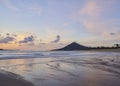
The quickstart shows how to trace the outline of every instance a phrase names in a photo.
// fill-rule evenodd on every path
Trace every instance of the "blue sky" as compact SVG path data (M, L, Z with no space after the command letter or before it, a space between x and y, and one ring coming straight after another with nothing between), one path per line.
M120 19L120 10L119 12L120 6L120 0L0 0L0 12L1 10L0 17L0 44L2 48L9 49L27 49L29 48L35 50L44 50L61 47L71 42L76 41L79 43L84 44L90 46L94 46L103 45L107 46L111 45L115 43L119 43L120 35L120 23L119 25Z

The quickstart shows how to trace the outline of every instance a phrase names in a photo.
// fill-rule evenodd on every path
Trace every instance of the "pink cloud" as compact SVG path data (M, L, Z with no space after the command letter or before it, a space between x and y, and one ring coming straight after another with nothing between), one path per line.
M107 18L109 14L110 16L113 12L115 8L114 5L115 7L115 1L113 0L109 1L111 0L88 0L90 1L86 2L84 6L79 10L78 15L79 16L77 16L80 23L84 25L84 26L88 31L90 33L95 35L99 37L99 36L112 39L114 38L116 38L109 34L115 31L118 31L120 27L119 23L120 21L120 19L116 19L109 17L107 20L106 16ZM119 37L120 37L120 36L116 36Z

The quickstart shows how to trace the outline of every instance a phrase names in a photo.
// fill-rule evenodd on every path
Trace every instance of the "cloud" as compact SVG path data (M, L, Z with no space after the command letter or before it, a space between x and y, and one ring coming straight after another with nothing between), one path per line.
M57 35L55 40L54 40L50 43L58 43L60 40L60 35Z
M116 33L112 33L114 32L110 33L110 35L116 35Z
M17 43L21 44L34 42L35 38L35 37L31 35L31 36L26 37L22 40Z
M0 0L1 3L7 8L11 10L16 11L19 9L14 5L13 4L11 0Z
M62 25L64 26L68 26L72 23L69 22L66 22Z
M6 43L4 44L11 42L15 40L15 37L11 35L8 33L7 33L5 37L0 36L0 43Z
M119 30L120 26L119 24L120 20L119 18L114 18L113 16L117 14L119 12L114 10L118 9L120 8L116 7L116 4L117 0L90 0L86 2L83 7L79 10L78 14L77 19L87 30L90 33L100 37L107 38L109 35L109 38L113 38L113 36L111 35L116 35L112 33L114 33L115 30L117 32ZM112 34L110 34L111 32Z
M20 4L18 5L17 6L15 2L14 4L14 0L0 0L0 4L9 9L13 11L23 12L28 13L34 14L40 16L42 13L42 8L38 3L28 2L30 3L26 2L28 3L21 1L16 1Z
M99 8L96 3L95 1L91 0L90 1L86 3L82 9L81 9L79 13L85 16L89 15L90 16L97 16L100 12Z
M60 39L61 43L62 42L66 40L66 41L70 38L68 37L75 33L75 30L73 28L71 29L68 27L69 28L63 27L49 26L47 26L44 30L46 31L44 32L48 35L44 35L44 38L42 38L44 41L48 43L49 42L53 41L55 39L52 39L58 35L58 34L64 38ZM66 36L66 34L67 34L67 35Z
M32 41L31 43L26 44L29 46L34 46L35 45Z
M39 45L46 45L46 43L39 43Z

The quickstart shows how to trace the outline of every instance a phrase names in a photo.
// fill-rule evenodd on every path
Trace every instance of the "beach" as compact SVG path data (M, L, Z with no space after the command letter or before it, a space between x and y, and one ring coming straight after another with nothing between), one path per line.
M120 0L0 0L0 60L0 86L120 86Z
M8 59L8 58L12 57L13 53L10 57L6 57L7 59L3 59L1 55L1 59L2 58L0 61L0 70L2 71L0 74L0 81L4 81L0 83L1 86L9 86L6 82L10 83L11 85L12 86L24 86L24 83L26 84L25 86L70 86L120 86L120 56L119 52L106 52L86 51L58 51L53 51L51 52L38 52L41 54L39 54L35 52L35 56L33 56L33 58L22 58L26 56L24 56L20 58L16 57L18 59ZM40 58L34 58L37 54ZM21 55L23 53L19 53L21 57ZM14 81L15 84L11 83ZM2 84L6 84L7 85L1 85ZM4 55L2 56L5 58ZM23 85L20 85L22 84L23 82ZM42 55L44 54L45 56ZM7 73L5 72L8 71ZM21 84L19 85L20 82Z
M32 83L25 80L20 76L16 74L9 72L1 70L0 71L0 86L34 86Z

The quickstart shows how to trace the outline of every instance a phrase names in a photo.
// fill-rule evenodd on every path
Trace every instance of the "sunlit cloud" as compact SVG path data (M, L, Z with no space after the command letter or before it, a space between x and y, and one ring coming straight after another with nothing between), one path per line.
M55 40L51 40L47 43L45 43L41 38L39 42L38 39L39 41L39 37L34 36L36 35L29 34L25 34L21 33L23 34L19 33L18 35L18 32L16 36L16 34L6 33L7 34L0 35L0 46L1 44L3 49L4 47L4 49L8 47L10 49L20 49L27 50L29 46L29 49L36 48L34 49L46 50L50 50L54 48L54 49L60 47L58 46L62 46L64 44L60 43L61 37L60 35L57 35L55 39L53 38ZM10 47L7 46L12 46Z
M1 33L0 40L0 45L6 45L7 47L11 46L20 48L21 49L28 49L29 47L37 49L50 49L60 47L66 43L69 43L75 41L85 44L91 44L95 45L100 44L99 42L100 40L101 44L105 42L107 45L106 40L109 43L119 41L120 37L120 23L119 25L120 19L120 13L119 9L120 7L119 5L120 1L118 0L74 0L57 1L51 2L48 0L43 1L41 0L29 0L31 1L23 0L0 0L1 14L1 18L0 35ZM17 34L11 34L12 32ZM3 34L7 32L9 33L5 34ZM111 42L109 42L110 39Z
M32 46L35 39L35 37L31 35L31 36L26 37L22 40L21 40L17 43L21 44L19 45L27 43L32 43Z
M0 43L6 44L14 41L15 40L15 36L10 35L12 34L7 33L6 36L0 36Z

